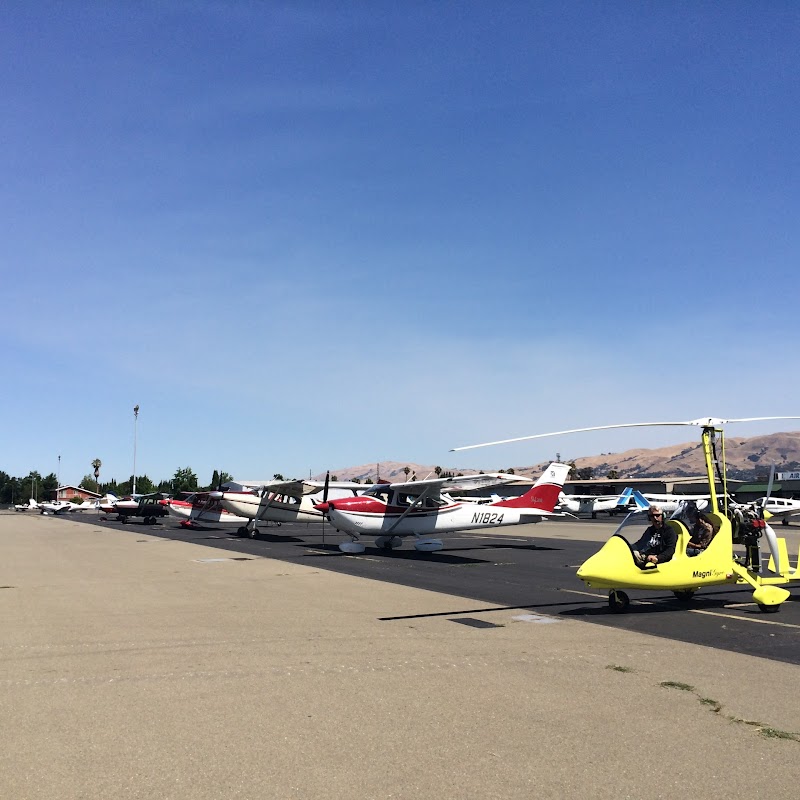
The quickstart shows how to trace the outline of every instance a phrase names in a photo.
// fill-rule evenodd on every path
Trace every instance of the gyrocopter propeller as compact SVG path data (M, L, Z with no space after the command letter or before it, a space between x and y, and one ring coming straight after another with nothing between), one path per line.
M727 487L723 425L743 422L800 419L800 416L769 416L749 418L727 419L708 417L686 421L627 423L588 427L519 437L452 449L457 451L575 433L619 428L665 426L689 426L700 427L708 483L709 501L702 514L710 522L715 533L709 545L695 556L686 553L691 533L680 519L672 518L667 523L677 535L675 553L669 561L637 566L632 546L620 532L625 521L598 552L580 566L576 575L589 587L609 589L609 607L614 611L625 611L631 602L624 589L666 590L673 592L678 599L688 601L700 587L730 584L747 584L753 588L753 598L763 612L777 612L790 593L781 586L800 579L800 552L794 567L790 566L785 539L777 537L767 521L770 515L764 508L765 503L739 504L731 500ZM766 540L770 553L769 565L764 570L760 545L762 537ZM736 554L734 544L744 546L744 555ZM722 488L721 494L717 493L717 478Z

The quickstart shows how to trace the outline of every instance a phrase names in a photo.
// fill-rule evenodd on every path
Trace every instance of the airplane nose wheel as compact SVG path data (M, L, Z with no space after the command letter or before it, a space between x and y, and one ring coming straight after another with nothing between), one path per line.
M624 613L628 608L630 604L630 597L623 591L611 590L609 593L608 603L610 610L616 613Z

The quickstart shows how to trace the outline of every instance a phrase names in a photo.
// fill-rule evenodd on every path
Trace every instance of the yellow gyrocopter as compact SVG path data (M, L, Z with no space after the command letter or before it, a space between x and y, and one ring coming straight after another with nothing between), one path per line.
M770 516L759 503L740 504L732 501L727 490L723 425L729 423L795 419L799 416L735 419L702 418L683 422L626 423L560 431L455 448L456 451L565 434L617 428L660 426L694 426L702 428L702 442L708 482L709 500L702 513L716 532L708 547L695 556L688 556L686 550L691 534L678 518L666 521L677 534L677 543L672 560L639 568L634 560L631 544L618 532L625 526L624 522L598 552L580 566L576 575L589 586L609 590L609 607L616 612L626 611L631 601L624 589L663 590L672 591L679 600L689 601L697 590L704 587L731 584L752 586L754 600L763 612L776 612L791 593L782 586L800 580L800 552L794 567L790 566L786 539L777 537L767 520ZM768 567L763 567L760 544L762 537L766 539L770 553ZM733 545L744 546L744 554L737 554ZM718 495L715 472L723 489Z

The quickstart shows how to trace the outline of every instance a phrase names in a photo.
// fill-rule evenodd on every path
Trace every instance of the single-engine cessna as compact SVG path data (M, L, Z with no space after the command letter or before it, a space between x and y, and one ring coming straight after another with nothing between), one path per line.
M313 523L324 523L324 514L315 506L327 497L338 498L351 498L368 487L354 482L332 481L326 478L325 482L309 480L273 480L258 485L246 482L222 491L210 493L210 498L219 502L223 509L244 519L236 534L242 537L257 538L259 522L280 524L284 522Z
M401 545L403 536L416 536L415 549L428 553L442 549L443 541L431 535L474 529L490 529L496 527L538 522L549 516L563 516L554 510L561 489L570 469L569 465L554 462L550 464L529 491L519 497L486 503L456 501L444 491L460 492L513 480L515 476L478 475L373 485L359 497L329 500L316 504L317 510L324 513L336 529L350 536L351 541L339 545L340 550L349 553L363 553L365 548L360 535L376 536L376 546L389 550Z
M219 499L211 497L212 492L197 492L186 496L180 499L169 498L158 500L159 504L166 508L169 516L179 521L181 526L189 528L208 525L215 526L229 526L234 525L240 527L245 525L249 522L248 518L237 515L223 508Z

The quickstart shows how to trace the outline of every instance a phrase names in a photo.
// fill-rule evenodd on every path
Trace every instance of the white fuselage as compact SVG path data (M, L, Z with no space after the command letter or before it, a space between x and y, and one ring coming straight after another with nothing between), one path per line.
M619 495L611 496L599 496L595 497L562 495L559 501L558 508L575 514L580 513L593 513L611 511L617 509L623 511L625 507L618 505L619 499Z
M321 523L325 521L324 514L313 507L322 500L322 492L305 495L301 497L282 495L266 495L262 497L251 492L223 492L220 498L221 506L231 513L245 518L245 522L256 519L267 522L276 522ZM331 488L328 493L331 499L353 496L353 492Z
M786 518L796 514L800 514L800 500L774 497L771 497L764 502L763 500L757 501L760 505L763 501L765 510L773 516L781 518Z
M686 501L694 501L700 511L704 510L708 504L709 499L709 495L684 495L652 494L642 494L647 501L652 505L660 507L664 512L669 513L676 511L681 504Z
M403 511L382 513L350 511L339 511L334 505L329 511L330 521L338 530L353 534L407 536L427 536L463 530L484 529L516 524L540 522L547 514L532 508L502 507L476 503L454 503L436 508L410 512L398 522Z
M220 507L218 503L206 507L194 506L190 503L186 503L178 501L166 501L166 506L169 516L183 522L192 522L201 524L218 525L229 525L242 526L247 524L249 518L240 516Z

